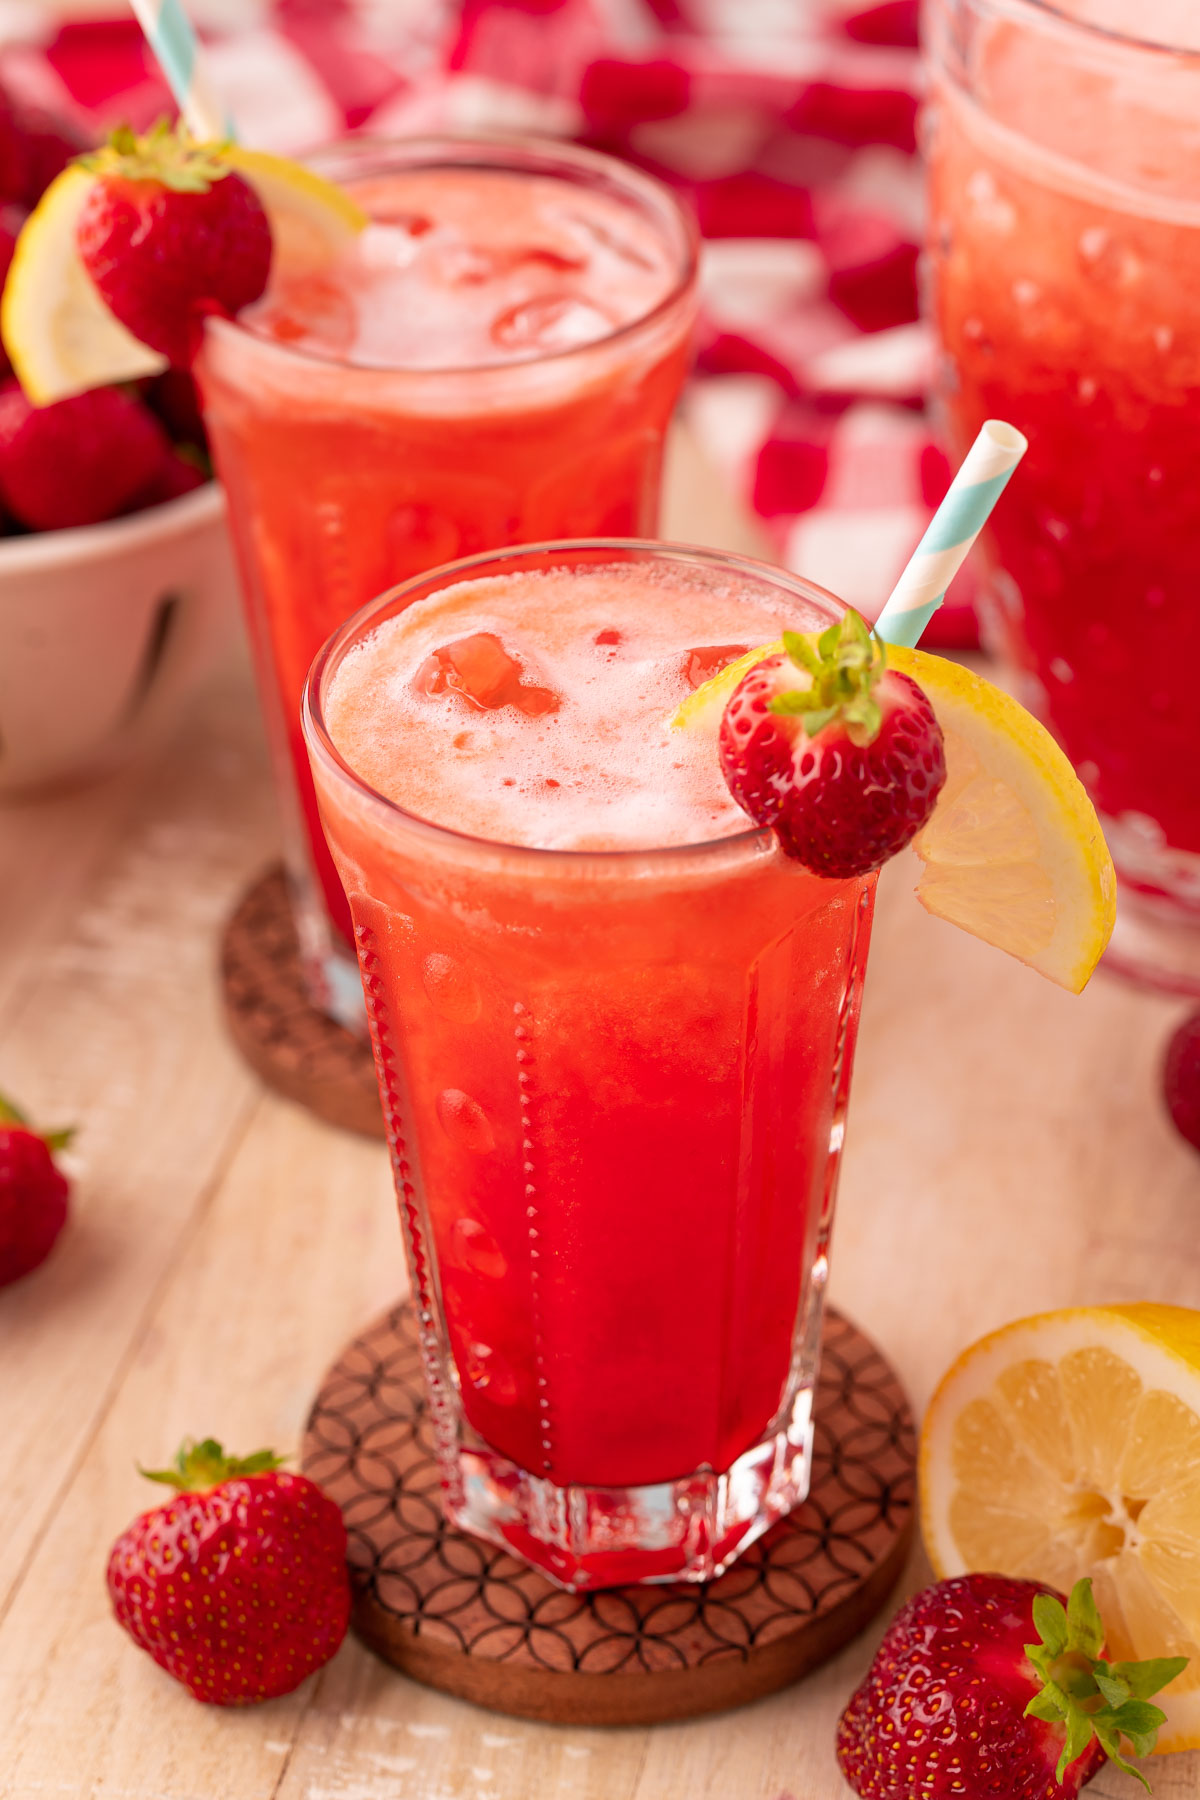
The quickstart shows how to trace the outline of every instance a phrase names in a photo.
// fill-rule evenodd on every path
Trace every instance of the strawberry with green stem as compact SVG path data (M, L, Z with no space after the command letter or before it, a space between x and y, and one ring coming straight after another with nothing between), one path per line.
M1047 1800L1072 1800L1107 1760L1149 1785L1127 1759L1125 1744L1136 1757L1149 1754L1165 1715L1149 1699L1183 1671L1186 1657L1110 1663L1103 1658L1104 1630L1088 1577L1077 1582L1068 1601L1040 1583L978 1573L939 1582L915 1596L893 1619L868 1674L838 1722L837 1755L843 1774L861 1800Z
M266 212L255 190L222 156L222 145L199 145L163 121L141 138L125 125L115 130L106 147L79 160L96 178L76 223L76 244L85 269L111 312L134 336L178 367L188 368L197 352L206 315L232 316L264 293L271 267L272 239Z
M141 1473L177 1490L167 1503L141 1515L112 1546L106 1579L116 1619L140 1647L199 1700L222 1705L248 1704L289 1693L333 1655L345 1636L350 1608L346 1529L338 1506L306 1477L285 1471L275 1453L265 1449L245 1458L229 1457L215 1439L184 1443L171 1468Z
M772 828L784 852L819 875L841 879L869 873L905 846L929 819L947 775L942 733L928 699L914 680L887 667L886 648L852 609L814 641L796 632L783 633L784 649L757 662L741 680L723 711L718 750L725 779L736 800L757 824ZM809 676L809 686L797 687L798 674Z

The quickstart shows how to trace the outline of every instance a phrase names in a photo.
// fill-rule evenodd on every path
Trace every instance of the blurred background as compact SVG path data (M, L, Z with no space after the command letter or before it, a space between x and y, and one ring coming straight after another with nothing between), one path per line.
M870 616L892 584L949 478L924 408L933 352L918 318L917 269L923 191L915 138L919 80L915 0L503 0L197 0L189 7L207 47L215 84L246 143L294 154L349 134L537 131L576 139L632 160L670 182L693 206L706 240L701 328L684 414L691 438L755 521L757 549L830 587ZM93 138L121 120L141 129L174 107L137 25L116 0L50 6L41 0L0 0L0 80L17 106L37 109ZM964 646L975 642L969 567L928 635L931 642Z

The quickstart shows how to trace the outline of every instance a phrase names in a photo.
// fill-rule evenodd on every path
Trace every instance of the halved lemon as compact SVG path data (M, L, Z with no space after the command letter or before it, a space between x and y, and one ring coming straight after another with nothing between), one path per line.
M1057 1311L1014 1322L971 1346L946 1374L925 1415L920 1454L921 1517L926 1549L939 1578L984 1570L1044 1581L1068 1593L1077 1577L1091 1575L1112 1661L1184 1654L1190 1665L1156 1699L1168 1716L1156 1746L1160 1752L1200 1747L1200 1311L1147 1303Z
M1018 958L1071 992L1081 991L1108 943L1115 917L1115 873L1094 809L1065 754L1042 725L1009 695L966 667L923 651L888 645L888 665L914 678L927 694L944 735L948 778L934 812L912 846L926 864L916 894L926 909ZM686 698L669 720L672 727L716 730L722 711L737 684L756 661L783 649L778 642L747 653Z
M0 304L0 333L17 377L31 402L42 406L90 388L157 373L166 367L165 359L136 340L109 312L84 268L76 248L77 221L96 176L74 164L52 182L20 231ZM312 268L329 264L368 220L359 207L339 188L285 158L232 146L221 152L255 189L268 215L274 240L273 269L302 275Z

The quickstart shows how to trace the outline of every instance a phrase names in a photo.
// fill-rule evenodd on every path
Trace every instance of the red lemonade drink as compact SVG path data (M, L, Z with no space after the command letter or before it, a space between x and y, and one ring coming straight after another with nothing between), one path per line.
M655 530L663 437L684 373L694 303L695 235L665 188L614 160L554 143L414 142L403 145L357 145L323 158L321 171L344 185L371 218L349 254L320 278L277 285L236 320L210 323L197 372L216 461L226 487L263 703L273 741L302 950L314 1000L362 1029L362 1007L345 900L322 837L298 722L301 691L312 659L331 631L383 588L459 556L509 544L560 536L648 534Z
M749 828L718 771L715 719L679 729L667 722L686 694L748 646L828 624L841 610L821 589L739 558L612 542L542 547L465 561L387 594L335 635L309 678L305 726L325 828L353 917L438 1432L446 1507L457 1524L517 1551L558 1581L577 1586L710 1576L806 1494L821 1296L875 879L821 880L781 854L771 833Z
M1200 657L1200 515L1196 495L1200 423L1200 9L1151 1L1134 9L1096 0L1054 8L1034 0L929 0L925 19L933 72L929 124L931 297L944 353L942 396L953 449L960 454L987 416L1003 416L1029 437L1029 457L990 526L992 571L985 626L1018 678L1020 698L1050 725L1074 763L1100 813L1123 889L1110 960L1135 975L1181 991L1200 992L1200 722L1192 673Z

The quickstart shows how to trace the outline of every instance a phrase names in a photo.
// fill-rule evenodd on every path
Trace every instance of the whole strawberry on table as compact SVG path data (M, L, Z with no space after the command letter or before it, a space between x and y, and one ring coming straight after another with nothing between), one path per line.
M69 1183L53 1161L53 1151L67 1147L73 1134L69 1129L39 1134L13 1103L0 1096L0 1288L31 1274L46 1259L62 1231L68 1214Z
M861 1800L1072 1800L1108 1760L1150 1786L1124 1754L1148 1755L1165 1716L1149 1699L1181 1673L1186 1657L1110 1663L1103 1659L1104 1629L1087 1577L1077 1582L1067 1602L1042 1583L978 1572L943 1581L920 1592L896 1615L864 1680L840 1718L836 1752L843 1775Z
M285 1470L268 1449L241 1459L227 1455L216 1440L184 1443L172 1468L142 1473L177 1490L167 1503L141 1515L112 1545L106 1578L115 1616L134 1641L199 1700L220 1705L248 1705L289 1693L333 1656L346 1634L351 1601L346 1559L347 1532L339 1509L309 1478Z

